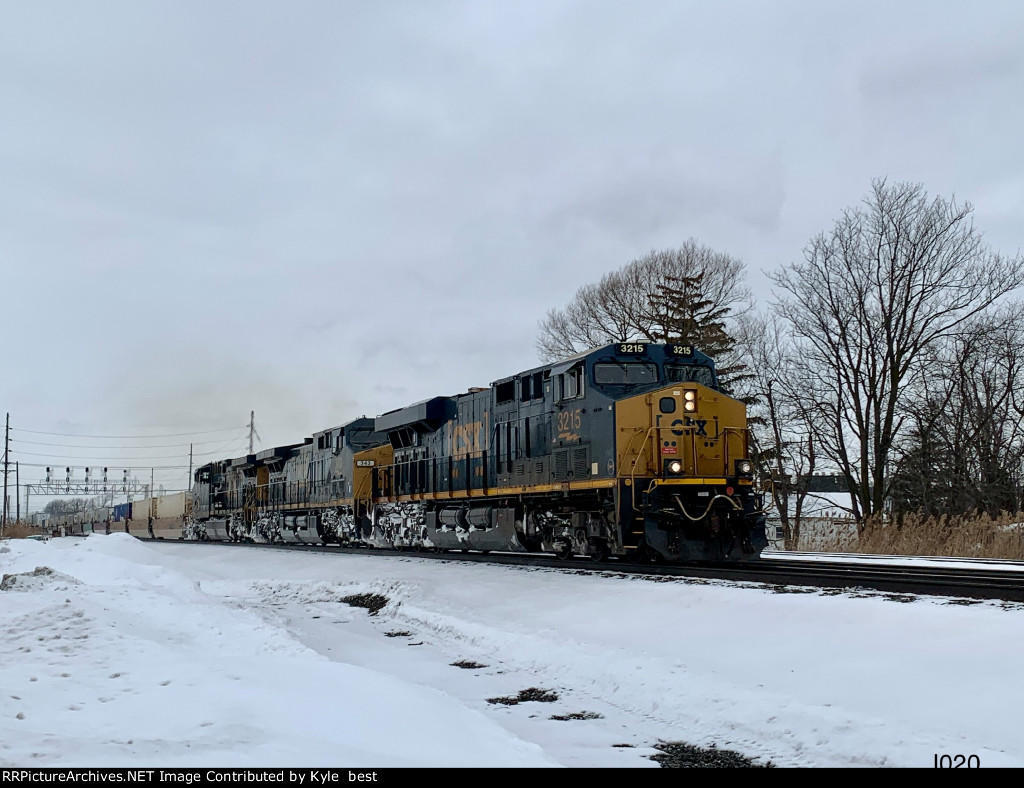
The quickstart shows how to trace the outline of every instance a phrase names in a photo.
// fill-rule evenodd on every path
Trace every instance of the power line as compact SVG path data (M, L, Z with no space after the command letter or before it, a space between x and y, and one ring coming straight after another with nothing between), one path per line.
M174 465L155 465L147 463L139 464L120 463L113 466L120 470L126 469L131 470L147 470L151 468L158 470L167 469L165 470L188 468L188 464ZM39 468L52 467L59 465L67 465L65 463L20 462L27 467ZM72 468L87 467L84 465L73 465ZM235 456L242 456L240 454Z
M139 447L124 447L128 450L133 451L132 455L123 454L119 453L116 457L107 457L106 461L114 463L121 461L135 461L155 459L171 459L183 456L185 452L183 447L180 451L170 455L155 455L147 453L150 447L141 446ZM231 451L244 451L244 439L238 436L225 441L214 441L219 444L214 448L197 453L204 456L220 454ZM82 455L58 452L29 452L21 450L16 450L19 455L77 460L94 460L101 459L94 454ZM68 449L81 449L90 447L67 445ZM95 447L101 452L106 448L114 449L118 447ZM194 452L190 444L190 453Z
M136 462L149 459L174 459L182 456L184 452L168 455L145 455L129 457L125 456L113 457L98 457L91 455L68 455L57 453L40 453L17 451L18 456L43 457L59 458L61 462L65 460L90 460L100 462L116 463L122 461ZM222 454L221 450L212 450L203 452L197 452L195 456L204 456Z
M39 431L11 427L12 431L34 434L68 437L107 439L141 439L171 437L184 437L230 431L249 428L249 425L237 425L235 426L212 430L189 432L146 435L97 435Z
M78 433L10 427L19 437L8 434L8 448L2 459L9 463L13 462L12 454L29 458L27 462L19 462L29 469L51 469L67 465L73 470L111 466L135 475L149 469L152 483L151 495L156 495L154 473L158 473L164 493L190 491L192 468L214 461L228 460L245 455L247 445L260 438L253 411L248 424L204 430L128 434L130 430L150 428L136 427L111 428L111 434L103 434L94 427L91 433ZM155 460L184 459L184 449L186 445L190 448L188 464L157 464ZM190 438L189 443L153 444L150 440L175 437ZM59 443L20 438L21 434L33 436L53 436L67 439ZM183 489L174 479L185 468L189 469L190 480ZM122 441L135 444L80 444L77 440L92 439L104 441ZM22 445L32 448L49 448L62 450L54 453L19 450ZM147 452L167 448L181 448L178 453L154 455ZM91 449L104 456L83 455L76 452ZM104 484L98 478L89 482L90 487ZM60 484L48 475L46 485ZM199 452L195 451L196 446L214 446ZM197 441L196 436L221 435ZM118 456L105 455L117 450ZM84 486L80 479L74 486ZM115 480L106 483L117 486ZM40 482L31 486L37 488Z
M118 450L124 449L174 448L194 445L217 443L222 443L222 439L215 439L190 443L174 444L156 444L132 446L89 445L81 444L59 443L53 443L30 441L16 439L11 441L12 444L17 444L39 446L45 446L61 448L89 448Z
M148 460L163 459L172 459L184 456L184 452L171 455L145 455L133 457L122 456L118 458L100 458L91 456L52 454L43 454L27 452L18 452L18 456L48 457L54 460L49 463L42 463L22 462L29 467L44 467L62 464L67 464L69 460L85 461L77 463L75 467L80 466L84 467L86 462L91 465L104 462L122 467L151 468L173 468L188 467L184 465L154 465ZM226 459L244 455L245 447L236 443L230 446L225 446L202 452L196 452L193 456L204 457L217 455Z

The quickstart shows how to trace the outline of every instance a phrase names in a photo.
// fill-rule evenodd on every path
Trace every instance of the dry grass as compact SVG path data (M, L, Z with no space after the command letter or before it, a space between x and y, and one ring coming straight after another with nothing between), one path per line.
M558 700L559 696L555 693L551 691L535 687L531 687L520 691L517 696L496 697L487 699L487 703L509 706L516 705L522 702L553 702Z
M897 521L886 521L881 518L869 518L858 537L855 528L834 528L816 539L816 548L825 551L868 553L894 555L921 555L1024 560L1024 513L1005 513L994 519L983 513L935 517L916 514L905 515Z
M340 599L340 601L351 606L362 607L368 609L370 615L376 616L389 602L388 598L378 594L368 594L362 594L350 595Z
M35 527L22 521L8 523L4 526L3 531L0 535L4 538L13 538L15 539L38 535L48 535L48 530Z

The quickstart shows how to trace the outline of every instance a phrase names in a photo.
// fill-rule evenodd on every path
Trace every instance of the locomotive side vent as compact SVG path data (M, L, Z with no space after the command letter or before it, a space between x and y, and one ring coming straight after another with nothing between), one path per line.
M556 480L562 481L567 480L569 471L569 449L563 449L555 452L554 457L554 471L553 475Z
M573 449L573 465L572 470L574 478L579 479L588 478L590 466L589 459L589 452L587 447L582 447Z

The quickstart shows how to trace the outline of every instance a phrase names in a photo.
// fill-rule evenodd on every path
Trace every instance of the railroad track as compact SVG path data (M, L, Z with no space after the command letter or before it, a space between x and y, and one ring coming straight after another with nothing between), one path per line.
M602 562L573 558L562 560L545 555L509 553L439 552L309 545L233 543L143 539L148 542L210 546L217 545L227 548L253 548L354 555L509 565L627 576L735 581L767 585L776 590L795 591L800 588L839 589L850 591L867 590L895 594L908 601L915 596L947 596L958 599L994 599L1024 603L1024 566L1018 562L999 565L1003 568L905 565L838 560L837 556L808 561L809 554L787 559L771 553L761 561L663 565L630 563L612 559Z

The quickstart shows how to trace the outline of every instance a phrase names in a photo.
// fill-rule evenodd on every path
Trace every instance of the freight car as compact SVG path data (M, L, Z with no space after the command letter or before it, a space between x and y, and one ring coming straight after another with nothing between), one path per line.
M120 514L123 521L126 504L122 504L117 507L96 507L78 512L47 516L42 523L49 529L60 531L69 535L87 535L93 533L106 533L112 530L124 530L124 522L117 522L116 517Z
M719 390L713 360L689 345L630 342L611 344L507 377L457 396L442 396L319 432L302 442L204 466L196 470L188 537L204 539L341 543L417 549L548 552L561 557L580 555L674 561L733 559L757 556L767 544L760 496L754 488L744 404Z

